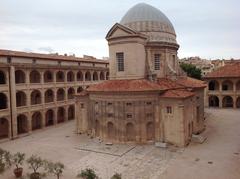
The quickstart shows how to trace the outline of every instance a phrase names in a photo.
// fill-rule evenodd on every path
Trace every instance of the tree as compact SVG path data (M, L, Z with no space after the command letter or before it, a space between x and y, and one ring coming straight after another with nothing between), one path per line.
M59 179L63 172L64 168L64 164L63 164L59 162L55 163L51 162L46 162L46 166L45 166L47 171L50 173L51 173L56 176L57 176L57 179Z
M0 148L0 174L4 172L6 168L11 166L11 156L10 152L7 151Z
M113 179L121 179L122 178L121 175L122 174L116 173L110 178Z
M180 66L183 70L184 71L186 72L188 76L193 78L200 79L202 78L202 74L201 69L197 68L196 66L192 64L184 63L182 62L180 65Z
M31 157L27 159L27 163L29 164L29 168L33 170L33 173L31 173L30 178L33 179L40 179L41 176L39 172L38 173L39 168L40 168L44 166L44 160L43 160L39 157L35 155L32 155Z
M98 179L98 177L93 169L89 168L85 168L87 169L81 171L81 173L77 175L78 178L87 179Z

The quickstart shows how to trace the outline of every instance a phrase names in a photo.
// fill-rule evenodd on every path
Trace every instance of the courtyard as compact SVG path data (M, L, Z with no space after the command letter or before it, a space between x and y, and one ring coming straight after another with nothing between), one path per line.
M83 169L89 167L94 169L99 177L106 179L110 178L115 172L121 173L123 179L156 179L160 178L167 179L182 179L180 178L199 179L203 178L208 179L216 178L221 179L236 179L240 178L240 172L239 168L240 164L240 110L228 109L206 109L205 112L207 128L203 134L207 139L203 144L191 143L187 148L177 148L170 146L168 149L158 148L152 145L135 145L131 144L121 145L107 145L97 139L91 139L88 135L75 135L75 122L73 121L47 128L42 129L35 132L30 135L10 141L4 141L0 144L0 148L8 150L14 153L19 151L26 153L28 158L31 154L36 154L45 159L62 162L65 166L64 175L61 177L67 179L76 178L76 175ZM7 179L13 179L12 170L7 170L0 178ZM24 168L24 175L29 172L26 165ZM47 179L55 178L51 176L46 176Z

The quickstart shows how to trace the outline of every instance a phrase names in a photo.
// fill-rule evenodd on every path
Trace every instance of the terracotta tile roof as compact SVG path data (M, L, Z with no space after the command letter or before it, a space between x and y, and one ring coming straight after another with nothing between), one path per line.
M230 77L240 77L240 62L232 64L230 64L223 66L212 72L207 74L204 78L213 78Z
M69 56L53 54L48 54L32 53L16 51L8 50L4 50L0 49L0 56L7 56L16 57L33 58L39 59L52 60L61 60L66 61L89 62L102 63L107 64L110 62L107 60L101 60L93 58L82 58L73 56Z
M180 77L180 78L176 80L176 83L180 85L184 86L188 88L204 88L206 87L206 83L203 81L188 77Z
M134 79L132 80L109 80L95 85L91 85L87 90L87 91L94 92L100 91L101 92L118 92L141 91L155 91L166 90L167 88L163 86L161 86L154 82L149 81L145 79Z
M195 95L194 93L189 91L185 89L175 89L171 90L168 90L162 94L161 93L160 97L167 98L185 98L190 97Z
M164 88L169 89L185 88L184 87L184 86L180 84L179 84L174 81L170 79L164 78L158 78L157 81L158 85L159 85Z

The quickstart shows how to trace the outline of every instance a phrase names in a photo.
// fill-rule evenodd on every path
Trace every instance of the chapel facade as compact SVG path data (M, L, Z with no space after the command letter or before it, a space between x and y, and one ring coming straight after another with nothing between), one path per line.
M180 147L185 146L190 142L192 135L201 133L204 129L204 93L205 83L188 77L183 73L179 66L177 55L179 46L176 40L176 34L173 25L169 20L161 11L156 8L144 3L140 3L131 8L123 17L120 22L115 24L109 31L106 36L109 47L109 68L110 73L109 80L91 86L76 96L76 129L78 133L86 133L94 137L98 137L106 142L121 143L131 142L136 143L170 143Z

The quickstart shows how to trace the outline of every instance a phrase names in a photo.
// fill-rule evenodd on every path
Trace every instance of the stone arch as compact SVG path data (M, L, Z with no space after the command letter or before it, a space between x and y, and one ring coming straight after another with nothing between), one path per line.
M40 83L40 79L41 77L40 73L36 70L34 70L30 72L30 83Z
M109 80L109 72L107 72L106 75L106 80Z
M46 90L44 95L45 103L55 102L54 101L54 94L53 90L49 89L47 90Z
M22 106L26 106L27 105L26 102L27 104L27 99L26 94L22 91L18 91L16 94L16 106L18 107Z
M107 139L109 140L113 140L115 136L114 124L112 122L108 122L107 125Z
M33 92L32 90L31 97L31 105L40 104L42 103L41 98L41 92L38 90L34 90Z
M9 132L9 123L7 119L5 118L0 118L0 139L7 138L8 138Z
M3 109L7 109L7 97L4 93L0 93L0 110Z
M100 136L100 127L99 120L95 120L95 136L98 137Z
M98 79L98 73L95 71L93 74L93 81L97 81Z
M2 84L6 84L6 77L4 72L0 70L0 86Z
M74 105L70 105L68 109L68 120L73 120L75 117L75 106Z
M240 108L240 97L238 97L236 101L236 107L239 108Z
M223 108L224 107L233 107L233 98L230 96L225 96L222 101Z
M49 126L54 125L54 111L51 109L49 109L45 114L46 126Z
M229 80L226 80L222 82L222 90L224 91L233 90L233 82Z
M105 79L104 76L104 72L101 71L100 74L100 80L104 80Z
M42 116L40 112L35 112L32 116L32 130L35 130L43 128L42 127Z
M126 126L126 140L129 141L135 141L135 129L133 124L131 123L127 123Z
M64 107L59 107L57 113L57 123L60 123L64 122L65 116L65 111Z
M208 85L208 89L211 90L219 90L219 84L216 80L213 80L209 81Z
M153 122L148 122L146 125L146 132L147 140L149 141L153 141L155 137L155 130Z
M209 107L219 107L219 98L217 96L213 95L214 96L209 96L208 100L209 104Z
M27 117L23 114L21 114L17 116L17 132L18 136L20 134L27 133L28 131L28 122Z
M91 74L88 70L85 74L85 81L91 81L92 77L91 78Z
M64 81L64 76L65 76L63 71L58 71L56 74L56 82L64 82L65 80Z
M70 70L67 74L67 81L69 82L73 82L75 80L74 73L71 71Z
M239 91L240 91L240 79L236 84L236 90Z
M15 83L17 84L21 83L25 83L25 72L21 70L16 70L15 73Z
M80 70L77 74L77 81L83 81L83 74Z
M83 87L79 86L81 87L78 87L77 92L78 93L82 92L84 90Z
M57 101L61 101L65 100L65 90L62 88L61 88L57 90Z
M45 83L52 82L53 82L53 73L50 71L48 70L44 72L44 81Z
M75 92L74 88L70 87L68 90L68 99L73 99L74 97Z

